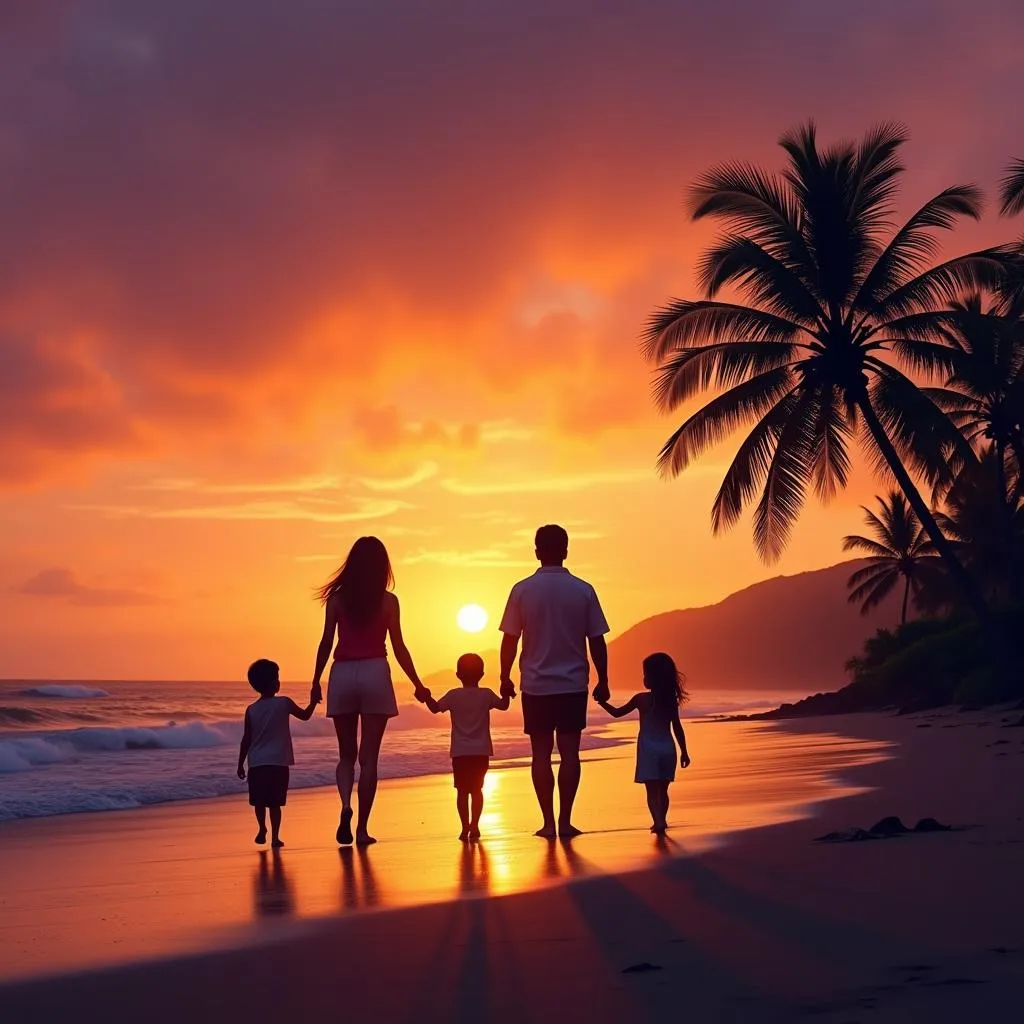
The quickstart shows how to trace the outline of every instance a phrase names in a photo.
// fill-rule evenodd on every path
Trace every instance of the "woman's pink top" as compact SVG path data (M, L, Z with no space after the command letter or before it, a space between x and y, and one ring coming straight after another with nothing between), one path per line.
M378 613L364 623L352 623L341 612L338 628L339 639L334 654L334 661L352 661L382 658L386 657L386 639L388 624L387 603L383 600Z

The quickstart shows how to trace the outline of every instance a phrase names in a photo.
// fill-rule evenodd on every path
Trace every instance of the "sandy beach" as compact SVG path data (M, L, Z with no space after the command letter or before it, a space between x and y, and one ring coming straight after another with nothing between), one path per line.
M659 844L648 834L640 791L628 781L628 745L589 753L578 817L589 833L569 845L532 839L528 772L520 765L493 772L484 843L467 849L452 840L451 789L443 777L405 780L381 791L377 848L339 852L322 832L331 819L332 794L314 790L290 800L281 857L247 848L239 832L250 827L237 801L213 800L149 810L11 823L0 829L0 865L3 871L2 998L5 1021L54 1020L87 1006L108 1020L246 1020L263 1013L305 1020L352 1013L388 1020L553 1020L572 1015L600 1021L687 1015L696 1020L953 1020L1020 1013L1024 972L1024 893L1019 885L1024 731L1006 727L1018 714L992 712L898 717L870 715L789 723L708 723L690 727L696 766L675 785L671 837ZM832 830L869 825L892 813L911 825L926 815L959 827L957 831L833 845L811 841Z

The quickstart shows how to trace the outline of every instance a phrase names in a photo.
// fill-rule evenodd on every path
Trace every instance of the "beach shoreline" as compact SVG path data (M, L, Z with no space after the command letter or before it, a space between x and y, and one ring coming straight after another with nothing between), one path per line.
M321 979L358 962L358 970L344 984L346 1010L393 1020L555 1019L554 1003L565 998L596 1020L651 1018L682 1007L706 1020L790 1019L812 1010L824 1020L846 1020L868 1008L875 1019L907 1019L911 1011L950 1021L980 1005L1013 1006L1024 955L1018 948L1024 898L1014 892L1022 829L1019 784L1024 757L1024 734L1008 728L997 711L974 714L866 715L772 723L774 734L815 737L831 732L894 746L892 758L871 758L842 774L847 795L813 805L813 816L730 832L726 841L690 846L682 829L653 860L632 870L589 870L597 848L611 841L605 832L553 847L555 862L569 872L545 887L506 895L467 888L460 898L379 913L303 921L277 931L262 953L251 946L4 985L0 990L9 1020L50 1019L89 998L117 1020L143 1012L154 1021L174 1020L187 1011L194 1020L241 1020L263 1009L311 1018L332 1009ZM871 823L891 813L909 824L928 815L968 830L863 843L814 844L816 835ZM270 957L276 970L252 978L252 961ZM686 813L685 779L676 788L680 810ZM419 989L432 994L429 1008L411 995ZM350 854L353 877L359 877L359 854ZM394 975L410 981L399 990L387 981ZM338 966L327 951L346 950ZM154 990L171 994L152 1006Z

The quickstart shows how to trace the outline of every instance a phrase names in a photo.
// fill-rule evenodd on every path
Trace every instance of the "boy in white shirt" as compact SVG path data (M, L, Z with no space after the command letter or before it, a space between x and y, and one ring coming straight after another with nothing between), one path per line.
M455 789L457 793L457 806L462 828L459 839L463 841L480 839L479 822L483 807L483 785L493 748L490 733L490 709L507 710L510 704L509 696L500 696L490 689L479 685L485 671L482 658L475 654L465 654L458 659L456 675L463 686L446 692L439 700L428 698L425 703L432 713L450 712L451 718L451 754Z

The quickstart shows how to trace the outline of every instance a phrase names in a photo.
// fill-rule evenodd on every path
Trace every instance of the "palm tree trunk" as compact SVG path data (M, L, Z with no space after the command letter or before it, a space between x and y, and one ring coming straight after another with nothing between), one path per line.
M1007 599L1011 597L1014 589L1014 572L1015 562L1013 549L1013 499L1008 491L1006 468L1006 447L1005 440L999 436L995 442L997 487L999 491L1001 543L1002 548L1004 577L996 580L997 592Z
M967 603L976 617L987 629L1000 632L999 646L1005 648L1008 642L995 625L991 611L983 595L956 555L950 541L940 530L933 515L921 496L876 414L865 391L856 401L867 427L910 504Z
M911 580L908 574L905 578L905 585L902 605L900 625L905 626L907 619L907 611Z

